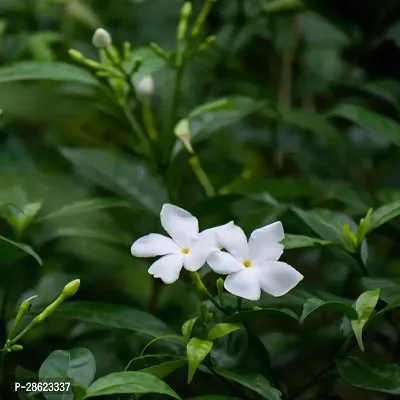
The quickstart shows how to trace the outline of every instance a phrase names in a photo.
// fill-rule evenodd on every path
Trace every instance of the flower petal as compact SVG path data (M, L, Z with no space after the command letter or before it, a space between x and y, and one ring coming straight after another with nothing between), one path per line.
M254 268L251 267L228 275L224 282L224 286L227 291L236 296L241 297L245 299L255 301L259 299L261 294L260 283L259 285L257 273Z
M179 278L180 272L182 268L183 262L183 255L179 254L172 254L164 256L152 264L148 271L152 275L156 278L161 278L164 283L169 284L173 283Z
M234 226L234 223L235 222L231 221L227 223L226 224L207 229L201 232L200 231L199 237L201 238L205 236L209 236L213 237L214 243L214 247L220 249L224 246L223 245L219 239L221 235L223 238L224 236L229 230L231 228Z
M218 234L218 240L220 245L233 255L240 260L246 260L249 256L249 249L246 236L242 229L238 226L232 225L222 233Z
M202 238L204 239L199 239L191 246L190 251L184 258L184 268L189 271L196 271L200 269L206 262L209 255L215 248L213 247L214 241L208 241L209 238Z
M214 251L208 256L207 262L210 266L213 271L220 274L229 274L245 269L245 266L235 257L229 253L220 251Z
M137 240L132 244L131 249L131 255L138 257L152 257L180 252L178 245L171 239L167 237L160 234L154 234L154 233L142 237Z
M253 231L250 237L249 242L250 255L252 260L277 260L281 255L283 251L283 245L278 245L280 241L284 238L284 232L282 224L279 220L262 228Z
M295 269L286 263L278 261L269 261L260 266L255 267L254 270L257 271L258 277L262 290L276 297L284 295L296 286L304 277Z
M197 236L199 231L198 220L187 211L171 204L164 204L160 213L161 223L163 227L174 240L176 242L182 247L189 247L191 241L193 237Z

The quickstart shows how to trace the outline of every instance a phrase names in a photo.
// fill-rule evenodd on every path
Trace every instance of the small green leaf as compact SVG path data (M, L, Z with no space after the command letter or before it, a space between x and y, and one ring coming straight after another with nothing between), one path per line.
M88 398L116 394L134 394L138 395L152 393L162 394L181 400L177 393L164 382L155 376L141 372L124 371L110 374L102 377L97 380L88 388L86 396L83 398Z
M68 381L87 389L92 382L96 372L96 365L94 357L90 351L84 348L75 348L68 351L61 350L57 350L50 354L40 367L39 374L39 378L41 382L51 381L53 382L57 380L62 381ZM43 393L47 400L64 400L67 396L70 400L74 399L72 393L67 395L60 393Z
M0 261L10 261L24 257L28 255L32 256L40 265L42 265L42 261L38 254L29 246L25 244L15 242L8 239L0 235Z
M36 80L47 80L63 82L74 82L92 85L99 85L99 81L90 73L84 69L73 65L61 62L46 62L24 61L11 66L0 68L0 84L19 81Z
M322 308L326 308L334 310L339 312L343 314L351 320L359 318L356 310L348 304L342 302L336 301L325 301L315 298L311 298L304 304L303 309L302 315L300 317L300 323L303 324L306 318L312 313Z
M168 355L145 355L131 360L125 370L128 371L138 371L150 374L159 378L159 379L163 379L173 372L187 363L187 359L186 358Z
M272 308L266 308L254 307L254 309L237 312L229 318L229 322L239 322L250 321L262 317L267 317L273 315L290 317L298 321L299 319L298 315L292 311L288 309Z
M189 366L188 373L188 378L187 383L189 384L191 382L198 367L210 352L214 344L210 341L207 341L196 338L192 338L187 345L187 357Z
M385 138L395 145L400 146L400 124L393 120L385 116L359 106L350 104L341 104L329 112L328 116L340 117L349 120L358 125L366 129L377 136L381 136Z
M352 328L356 337L359 346L362 351L364 351L363 339L362 338L363 330L365 325L368 321L379 299L380 289L377 289L365 292L360 295L356 302L356 310L358 315L358 319L351 321Z
M54 218L68 217L78 215L85 213L92 212L104 209L116 208L121 207L125 207L129 208L129 204L126 202L116 198L93 198L87 200L79 201L72 204L67 205L58 210L46 215L38 220L38 222Z
M21 211L17 210L13 208L10 208L10 212L5 214L4 217L12 228L16 236L16 237L20 238L26 229L40 210L43 204L40 203L30 203L21 207Z
M301 248L310 247L314 247L317 245L325 246L326 245L337 245L337 243L329 241L311 237L300 235L286 234L284 240L283 238L282 244L284 244L286 250Z
M372 290L376 288L380 288L380 298L387 303L391 303L400 302L400 280L393 278L387 278L363 277L361 281L362 285L365 290Z
M122 305L111 304L85 301L70 301L62 304L52 315L51 318L69 319L111 327L122 329L130 330L146 334L153 337L157 337L165 335L175 334L166 324L152 315L136 309Z
M211 329L208 334L208 340L213 341L221 337L228 335L233 332L237 330L243 328L239 325L237 325L230 323L221 323L214 325Z
M195 324L198 319L198 317L196 317L186 321L182 326L182 334L187 341L191 340L190 339L191 333L193 328Z
M398 364L380 363L366 363L366 362L354 357L350 357L336 362L339 373L343 380L350 385L363 390L367 390L396 395L400 395L400 367Z
M373 211L370 217L367 233L368 233L376 229L387 222L399 216L400 216L400 201L395 201L384 205Z
M218 395L207 395L205 396L194 397L187 399L190 400L242 400L242 399L235 397L224 396Z
M237 374L230 371L219 368L214 368L214 371L219 375L227 379L237 383L252 390L260 395L265 399L270 400L282 400L282 393L278 390L271 386L270 382L263 376L258 374Z

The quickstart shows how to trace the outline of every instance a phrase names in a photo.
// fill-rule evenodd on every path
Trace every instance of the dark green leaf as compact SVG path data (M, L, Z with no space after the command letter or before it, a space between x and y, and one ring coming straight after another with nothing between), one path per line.
M241 399L236 397L232 397L216 395L207 395L205 396L194 397L187 399L190 400L243 400Z
M214 344L210 341L202 340L197 338L193 338L188 342L187 347L188 373L188 378L187 383L189 384L191 382L198 367L210 352Z
M370 218L368 228L368 233L376 229L387 222L399 216L400 216L400 201L395 201L384 205L373 211Z
M218 374L225 378L235 382L252 390L260 395L265 399L270 400L282 400L282 395L280 391L271 386L270 382L264 377L260 375L256 374L247 375L245 374L237 374L230 371L221 369L219 368L215 368L214 371Z
M213 341L219 338L227 335L237 330L243 328L239 325L237 325L230 323L219 323L215 325L214 325L208 333L208 340Z
M329 116L334 116L344 118L351 121L368 130L372 133L378 136L382 136L395 145L400 146L400 124L387 117L362 107L350 104L342 104L329 112Z
M265 308L255 307L251 310L241 311L236 313L231 317L229 319L230 322L241 322L250 321L264 316L265 317L276 315L279 316L287 316L292 318L298 321L298 316L292 311L288 309L270 308Z
M304 323L305 319L313 312L322 308L326 308L334 310L343 314L351 320L359 318L356 310L348 304L342 302L334 301L325 301L318 299L312 298L307 301L304 305L302 314L300 317L300 323Z
M15 242L8 239L0 235L0 261L10 261L24 257L28 255L32 256L40 265L42 265L42 261L38 254L29 246L25 244Z
M131 360L125 370L130 371L139 371L153 375L159 378L159 379L163 379L173 372L187 363L187 359L186 358L167 355L145 355Z
M93 323L114 328L131 330L149 335L155 337L172 334L174 333L166 324L152 315L133 308L121 305L82 301L71 301L61 305L51 316L55 318L78 320L84 322Z
M182 334L187 341L191 340L190 339L191 333L196 322L198 318L199 317L195 317L186 321L182 326Z
M74 82L92 85L98 85L99 81L89 72L79 67L69 64L61 62L43 62L28 61L24 62L21 62L11 66L0 68L0 84L18 81L37 80L47 80L63 82Z
M129 207L128 203L119 199L113 198L91 198L93 199L84 200L76 202L72 204L67 205L58 210L46 215L39 219L39 222L45 220L53 218L69 217L86 213L100 210L105 209L123 207Z
M393 303L400 302L400 281L393 278L392 279L388 278L380 278L364 277L361 282L365 290L373 290L379 287L380 291L380 298L388 303Z
M365 325L368 321L379 299L380 289L377 289L365 292L360 295L356 302L356 310L359 317L355 320L351 321L352 328L356 337L359 346L362 351L364 351L363 338L362 339L363 330Z
M338 244L333 242L301 235L286 234L284 240L283 238L282 244L284 244L286 250L293 249L309 247L314 247L317 245L325 246L323 245L331 245Z
M168 386L168 385L158 378L152 375L141 372L136 372L126 371L124 372L119 372L110 374L102 377L95 381L88 389L85 398L109 395L112 394L138 394L136 395L151 393L163 394L174 398L180 400L180 398L177 393Z
M395 395L400 395L400 367L398 364L380 363L367 363L355 357L351 357L336 361L338 370L343 380L349 384L360 389L380 392Z
M104 150L84 149L70 149L64 148L61 153L76 167L78 171L97 184L113 192L130 201L141 204L144 208L155 214L159 214L162 206L167 200L167 194L166 190L156 178L151 175L145 167L135 160L129 159L122 155Z

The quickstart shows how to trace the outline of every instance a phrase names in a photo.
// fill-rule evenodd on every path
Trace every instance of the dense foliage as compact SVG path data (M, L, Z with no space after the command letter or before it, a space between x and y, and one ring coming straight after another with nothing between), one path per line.
M74 400L100 396L111 399L162 398L209 400L260 399L382 399L400 394L400 221L400 4L398 0L365 1L261 0L87 0L0 0L0 349L0 399ZM165 203L181 207L197 217L202 230L233 221L247 233L281 220L285 231L283 260L305 276L300 283L285 295L276 297L265 293L256 301L238 298L223 289L223 278L209 264L194 273L183 268L178 281L167 285L147 272L154 259L132 257L130 247L142 236L161 232L160 212Z

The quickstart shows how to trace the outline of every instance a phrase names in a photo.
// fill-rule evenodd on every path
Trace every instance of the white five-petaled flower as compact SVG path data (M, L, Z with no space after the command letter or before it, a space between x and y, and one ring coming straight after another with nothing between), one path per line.
M217 227L205 230L199 234L199 226L197 218L192 215L187 211L183 209L170 204L165 204L162 208L160 216L162 226L171 238L158 234L153 233L143 237L134 242L131 248L131 252L133 256L142 257L148 257L163 256L153 263L149 269L149 273L156 278L161 278L163 282L169 284L175 282L179 277L182 267L189 271L196 271L204 265L210 253L222 247L217 240L217 233L222 232L233 226L233 222Z
M225 280L224 285L225 289L232 294L248 300L259 300L262 290L276 297L284 295L293 288L303 279L303 275L286 263L278 261L283 252L284 247L280 242L284 237L284 231L281 222L276 222L253 231L248 242L243 230L235 224L229 228L229 233L223 236L219 235L222 246L229 252L213 251L207 259L208 264L215 272L228 275Z

